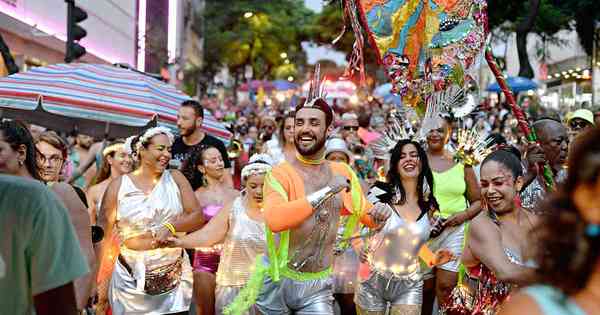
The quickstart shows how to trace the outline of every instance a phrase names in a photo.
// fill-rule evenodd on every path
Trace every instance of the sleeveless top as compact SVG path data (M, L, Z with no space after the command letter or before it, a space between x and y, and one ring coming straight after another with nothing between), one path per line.
M203 247L195 249L194 258L194 270L201 272L216 273L218 268L221 248L221 244L216 244L210 247ZM208 223L223 207L224 205L214 204L212 205L207 205L202 209L204 218Z
M570 298L554 287L545 285L537 285L532 287L524 288L524 293L533 298L544 315L585 315L586 313L574 302Z
M449 169L440 173L433 171L434 182L433 193L440 207L440 213L443 218L447 218L456 213L463 211L467 208L467 201L465 197L466 188L466 183L464 177L464 165L459 163Z
M242 197L237 197L234 202L228 219L229 227L223 246L223 250L217 273L216 280L217 285L222 286L241 286L245 285L249 278L251 273L251 269L257 256L266 253L266 246L265 223L254 220L248 216L247 211L243 204Z
M134 312L154 311L158 314L187 311L191 300L192 273L186 256L181 248L162 248L142 251L132 250L121 243L120 250L120 255L132 271L128 271L119 261L115 266L111 283L111 305L115 314ZM120 241L145 234L151 229L171 220L183 212L180 189L169 171L165 171L151 192L148 195L135 186L129 175L124 175L118 193L117 218L117 230ZM159 295L149 295L144 292L145 278L146 272L161 267L176 263L180 259L184 259L180 284L172 290Z
M423 274L418 253L421 247L429 238L431 228L429 219L426 213L422 214L416 222L408 222L401 217L396 210L387 221L383 229L372 238L371 244L376 243L370 256L371 265L371 269L381 274L403 279L420 280Z

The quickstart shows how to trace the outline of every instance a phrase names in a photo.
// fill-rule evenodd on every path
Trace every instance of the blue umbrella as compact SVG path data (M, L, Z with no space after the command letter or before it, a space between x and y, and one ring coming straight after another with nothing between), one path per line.
M506 81L510 89L514 92L519 92L537 89L538 85L533 81L527 78L519 77L508 77ZM486 90L490 92L501 92L501 88L497 82L496 82L489 85Z
M272 83L275 89L281 91L296 89L298 86L298 84L284 80L276 80L272 82Z

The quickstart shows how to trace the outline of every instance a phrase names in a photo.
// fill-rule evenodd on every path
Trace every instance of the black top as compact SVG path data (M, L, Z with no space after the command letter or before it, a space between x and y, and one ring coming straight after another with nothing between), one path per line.
M192 151L195 147L207 146L211 146L217 148L220 152L224 161L224 167L227 169L231 168L231 163L228 157L227 150L223 142L215 137L205 133L205 136L198 144L190 146L184 143L182 137L180 136L176 138L172 147L172 156L171 165L173 168L180 169L183 165L184 161L188 160ZM197 187L193 184L198 184L198 188L200 183L191 183L193 187Z

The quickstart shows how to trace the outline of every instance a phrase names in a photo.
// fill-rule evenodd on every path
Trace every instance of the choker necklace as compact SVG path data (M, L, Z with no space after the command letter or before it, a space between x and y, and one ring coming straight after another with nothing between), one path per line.
M296 153L296 158L301 162L305 164L314 165L318 165L322 164L325 159L324 154L320 157L316 159L310 159L306 158L298 153Z

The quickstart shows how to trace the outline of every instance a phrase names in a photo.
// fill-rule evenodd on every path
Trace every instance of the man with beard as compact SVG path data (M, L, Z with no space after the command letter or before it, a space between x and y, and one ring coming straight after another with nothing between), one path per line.
M543 178L543 170L542 165L547 162L551 169L555 185L563 181L566 176L566 170L564 166L566 162L568 154L569 140L565 126L558 121L550 118L541 118L532 125L538 137L539 144L530 144L527 149L525 156L527 161L528 185L520 194L523 208L530 211L539 213L540 209L536 209L537 204L543 199L548 189Z
M83 163L89 159L95 158L90 149L94 143L93 137L87 135L81 134L77 134L75 141L75 144L71 150L69 157L70 160L73 164L73 166L77 171ZM87 168L82 176L78 176L73 183L74 185L83 189L90 183L94 177L96 173L96 168Z
M325 139L332 130L333 113L330 107L318 93L320 85L313 82L307 101L296 108L295 119L294 140L297 151L296 159L286 161L274 168L265 178L263 210L267 229L267 257L257 263L255 271L250 280L255 286L247 286L224 314L241 314L245 306L254 304L253 297L257 296L256 306L262 314L333 314L332 269L334 250L347 247L348 239L354 231L359 220L373 229L386 222L392 210L384 205L372 207L364 197L357 177L347 164L325 161ZM335 242L341 215L349 215L342 238Z
M180 136L176 138L172 147L172 153L173 159L170 161L175 168L180 168L184 161L188 160L191 152L194 147L207 146L212 146L218 149L222 156L224 163L224 168L226 169L224 181L233 187L232 175L230 171L231 165L224 143L218 139L206 133L201 129L204 117L204 111L202 105L198 102L194 100L187 100L182 103L178 111L177 124L180 134ZM202 183L191 183L193 187L199 187Z

